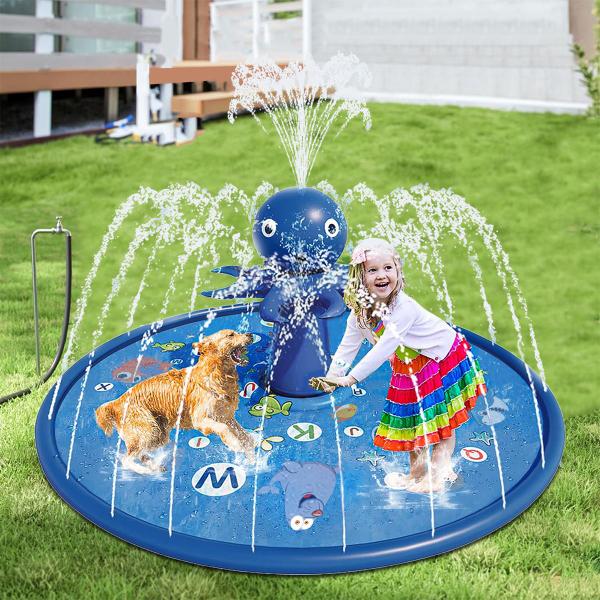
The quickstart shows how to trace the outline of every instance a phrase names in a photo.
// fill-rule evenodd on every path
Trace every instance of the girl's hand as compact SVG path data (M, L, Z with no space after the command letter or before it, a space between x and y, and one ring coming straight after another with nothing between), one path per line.
M349 387L357 383L357 380L353 377L349 375L341 377L326 377L325 379L329 382L331 382L338 387Z
M325 376L323 377L310 378L309 384L315 389L329 393L333 392L338 387L349 387L357 382L353 376L345 376L341 377L337 376Z
M332 384L327 382L325 377L314 377L309 380L309 385L318 391L322 391L328 393L333 392L336 388L336 386Z

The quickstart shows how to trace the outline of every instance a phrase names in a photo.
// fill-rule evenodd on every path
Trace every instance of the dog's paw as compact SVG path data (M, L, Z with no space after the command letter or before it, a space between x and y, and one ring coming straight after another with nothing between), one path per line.
M150 471L147 472L156 473L163 473L167 471L167 467L158 461L152 459L149 455L145 455L140 458L143 465Z

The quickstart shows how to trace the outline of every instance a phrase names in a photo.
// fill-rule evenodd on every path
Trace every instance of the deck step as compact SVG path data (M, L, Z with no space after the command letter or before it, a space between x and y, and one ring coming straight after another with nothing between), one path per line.
M172 111L178 114L179 117L198 117L202 118L208 116L228 112L230 102L233 98L234 92L212 91L197 93L176 95L172 99Z

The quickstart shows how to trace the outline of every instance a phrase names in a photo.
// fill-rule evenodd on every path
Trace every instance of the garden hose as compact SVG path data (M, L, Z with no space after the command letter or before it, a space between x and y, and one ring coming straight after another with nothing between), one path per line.
M60 234L65 236L66 248L66 255L65 296L64 313L60 340L52 364L36 384L30 387L16 391L10 394L0 397L0 404L4 403L16 398L24 396L30 393L49 379L58 365L65 346L67 335L70 316L72 283L72 256L71 235L70 231L62 227L61 217L57 217L57 222L55 228L51 229L39 229L33 232L31 238L34 304L35 327L36 337L36 350L38 374L40 365L39 358L39 338L37 304L37 287L36 272L35 249L35 239L37 235L41 233Z

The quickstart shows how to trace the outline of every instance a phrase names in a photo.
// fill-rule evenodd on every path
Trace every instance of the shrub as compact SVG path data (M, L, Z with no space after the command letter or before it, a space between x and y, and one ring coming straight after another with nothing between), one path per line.
M587 113L589 117L600 119L600 0L596 0L594 6L593 13L596 17L596 23L594 27L596 40L595 55L588 57L582 47L578 44L572 45L572 51L576 58L579 72L581 74L589 96L591 103Z

